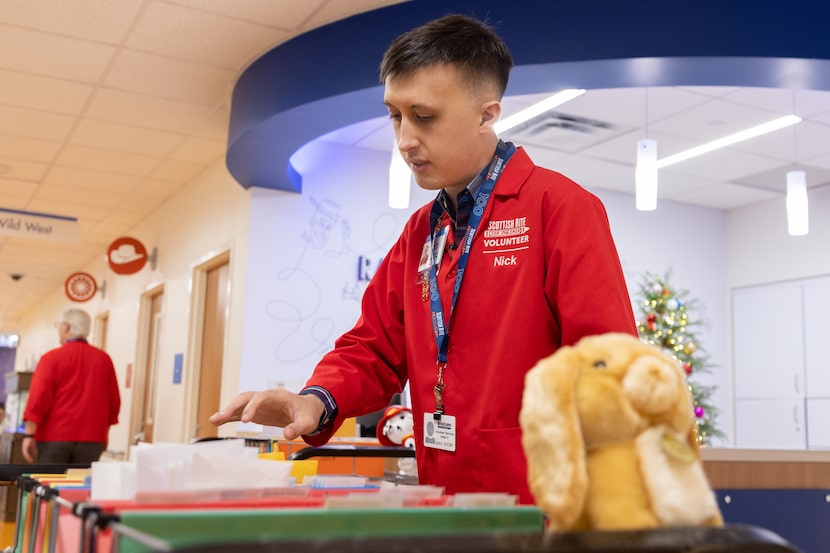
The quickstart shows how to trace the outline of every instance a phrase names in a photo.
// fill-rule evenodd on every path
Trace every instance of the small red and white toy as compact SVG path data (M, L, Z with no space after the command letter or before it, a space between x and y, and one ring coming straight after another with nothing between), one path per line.
M401 446L414 449L415 445L415 440L413 431L414 423L411 409L398 405L388 406L377 426L377 436L380 443L385 446Z

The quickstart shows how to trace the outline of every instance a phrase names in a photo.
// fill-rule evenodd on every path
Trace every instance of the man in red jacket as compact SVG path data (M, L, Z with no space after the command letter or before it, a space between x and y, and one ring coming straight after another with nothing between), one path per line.
M380 70L385 89L384 99L395 131L398 147L421 188L438 191L436 200L413 214L365 291L359 320L318 364L305 389L297 395L282 389L241 393L211 419L216 424L239 420L283 427L287 440L300 436L313 446L327 442L344 419L381 409L409 381L410 385L419 480L444 487L447 492L504 492L516 494L524 504L533 501L528 485L518 417L526 372L539 360L587 335L616 331L636 335L634 315L603 205L597 198L561 174L535 166L523 149L501 141L494 131L513 61L507 47L491 29L472 18L450 14L399 36L385 53Z
M25 431L22 447L23 457L30 462L69 464L88 464L98 460L106 446L110 426L117 423L120 406L120 393L112 360L107 353L89 344L86 339L90 330L90 316L81 309L67 309L56 324L61 346L44 354L39 361L33 375L24 413Z

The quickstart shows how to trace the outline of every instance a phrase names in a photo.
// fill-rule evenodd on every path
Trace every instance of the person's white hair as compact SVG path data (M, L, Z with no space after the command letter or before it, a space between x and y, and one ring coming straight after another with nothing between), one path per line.
M91 325L91 317L83 310L74 308L70 308L63 312L60 322L68 323L69 327L69 334L73 336L86 338L89 334Z

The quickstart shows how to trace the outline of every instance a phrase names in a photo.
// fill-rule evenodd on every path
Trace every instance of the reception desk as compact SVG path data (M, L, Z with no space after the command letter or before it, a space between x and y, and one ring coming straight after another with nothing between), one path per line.
M763 450L704 448L702 454L705 470L711 485L715 490L724 520L733 524L749 524L772 530L807 553L827 553L830 545L830 451L808 450Z
M830 451L806 450L763 450L720 448L707 448L702 450L705 471L713 488L719 489L830 489Z

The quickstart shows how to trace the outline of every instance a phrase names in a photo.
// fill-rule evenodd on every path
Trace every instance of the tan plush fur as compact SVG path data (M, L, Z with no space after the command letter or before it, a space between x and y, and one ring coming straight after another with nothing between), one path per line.
M585 338L572 347L563 347L553 355L540 361L527 375L520 421L523 431L522 441L528 462L528 477L530 488L539 506L548 516L551 530L584 529L625 529L663 526L722 525L722 519L713 493L704 474L695 435L695 423L690 394L681 369L670 356L630 335L612 333Z

